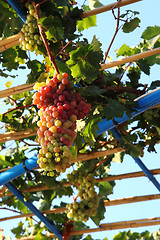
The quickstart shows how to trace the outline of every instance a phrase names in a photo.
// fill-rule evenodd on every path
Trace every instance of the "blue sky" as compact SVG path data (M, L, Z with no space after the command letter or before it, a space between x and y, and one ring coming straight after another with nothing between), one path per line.
M159 16L160 2L156 0L143 0L143 1L129 5L129 6L121 8L121 13L124 13L128 9L134 10L140 12L139 18L141 19L140 28L137 28L133 33L127 34L119 32L109 54L115 61L115 50L119 48L124 43L130 46L137 45L141 40L141 35L147 26L159 25ZM130 220L153 217L159 217L160 213L160 200L154 200L145 202L128 204L110 207L107 207L105 217L102 223L106 223L126 220ZM147 178L135 178L133 179L121 180L116 182L113 195L110 196L110 199L115 199L136 196L151 194L157 194L158 190L153 185ZM97 15L97 27L90 28L89 30L84 31L84 37L88 38L90 42L95 34L102 44L102 48L105 53L111 40L115 30L116 22L113 17L111 11ZM112 163L110 174L118 174L139 171L141 170L130 156L126 156L123 163ZM149 169L159 168L159 161L160 147L156 146L157 153L150 153L146 152L142 160ZM154 80L159 80L160 76L160 66L152 66L150 77L142 74L142 81L149 84ZM109 231L98 233L92 235L94 239L102 239L106 237L111 240L113 235L117 233L118 229L114 231ZM4 229L6 234L10 235L9 229L15 225L15 220L13 221L3 222L0 224L0 228ZM12 85L15 86L25 83L26 79L24 75L18 71L19 75ZM151 227L147 227L132 229L132 231L141 232L146 230L151 231L158 230L159 226L153 226ZM1 78L0 90L5 89L5 85L6 79ZM3 216L10 216L14 214L3 211ZM108 4L114 1L104 0L101 3ZM5 110L0 106L0 114ZM156 176L157 179L160 183L160 176ZM90 222L92 228L97 227ZM82 1L77 1L81 3Z

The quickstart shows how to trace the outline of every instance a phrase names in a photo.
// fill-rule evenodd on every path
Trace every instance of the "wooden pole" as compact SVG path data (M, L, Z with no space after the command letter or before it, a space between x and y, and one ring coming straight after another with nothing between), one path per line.
M90 233L104 231L120 229L130 228L134 228L148 226L159 225L160 223L160 217L156 217L158 218L152 218L140 219L127 221L115 222L104 224L99 225L99 227L97 228L88 229L78 230L73 231L71 235L78 235L88 233L86 234ZM25 237L18 239L14 239L17 240L33 240L35 236L30 236L29 237ZM47 235L45 236L50 237L54 238L56 236L52 233L45 234Z
M100 71L113 67L117 66L122 65L129 62L134 62L140 59L145 58L150 56L155 55L160 53L160 47L158 48L154 48L156 49L149 50L145 52L139 53L135 55L130 56L122 59L120 59L116 61L111 62L104 64L101 65L101 67Z
M137 196L133 197L118 199L110 200L106 200L104 201L104 205L110 207L108 206L112 206L124 204L135 203L144 201L155 200L160 199L160 194L155 194L153 195ZM0 218L0 222L8 220L19 219L17 218L27 217L31 217L35 215L32 213L28 213L26 214L22 214L8 217ZM44 213L42 214L49 214L53 213L57 214L65 212L66 208L64 207L60 208L55 208L48 210L41 211Z
M128 5L134 3L141 1L143 0L120 0L122 1L112 3L108 5L103 6L99 8L94 9L89 11L84 12L82 16L82 18L84 18L99 14L104 12L109 11L113 9Z

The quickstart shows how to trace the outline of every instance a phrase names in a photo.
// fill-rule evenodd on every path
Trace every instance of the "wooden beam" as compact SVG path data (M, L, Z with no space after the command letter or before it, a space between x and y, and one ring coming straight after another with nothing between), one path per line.
M130 178L142 177L146 177L146 176L143 171L138 171L140 172L125 173L127 174L114 175L98 179L96 179L96 183L103 182L109 181L107 182L113 181L122 180ZM40 186L33 186L28 188L22 189L20 189L23 193L28 192L32 192L48 190L47 186L46 185L42 185ZM160 174L160 169L152 169L154 170L150 170L150 171L153 175L157 175ZM68 187L72 185L68 182L64 182L66 183L62 183L63 187ZM8 192L5 196L8 195L6 196L14 195L10 192ZM4 189L3 188L2 195L4 195L4 191ZM54 188L55 187L50 188L53 190Z
M15 35L14 35L0 41L0 53L8 49L17 45L19 45L19 43L20 33L19 33Z
M160 53L160 47L158 48L157 48L133 55L128 57L111 62L104 64L101 65L101 67L100 71L113 67L117 66L122 65L129 62L134 62L140 59L145 58L150 56L155 55ZM21 92L33 90L33 88L34 84L24 84L22 85L8 89L0 91L0 98L6 97L11 95L21 93Z
M113 9L121 7L134 3L141 1L143 0L122 0L117 3L118 2L116 2L100 7L89 11L83 12L82 18L90 17L91 16L106 12L107 11L109 11Z
M137 196L126 198L110 200L106 200L104 201L104 205L108 207L111 206L119 205L124 204L135 203L139 202L152 200L156 200L160 199L160 194L152 194L154 195ZM28 213L26 214L22 214L8 217L0 218L0 222L8 220L19 219L17 218L27 217L31 217L35 215L32 213ZM57 214L65 212L66 208L64 207L60 208L54 208L49 210L45 210L41 212L44 214L49 214L53 213Z
M117 61L110 62L105 64L102 64L101 67L100 71L113 67L122 65L129 62L134 62L139 60L140 59L145 58L150 56L155 55L160 53L160 47L158 48L154 48L156 49L149 50L145 52L139 53L125 58L117 60Z
M86 234L96 232L106 231L120 229L130 228L134 228L148 226L159 225L160 223L160 217L155 217L153 218L139 219L135 220L131 220L125 221L115 222L104 224L100 224L98 228L86 229L80 230L76 230L72 232L72 235L78 235L88 233ZM14 239L17 240L33 240L35 236L30 236L28 237L23 237L19 239ZM53 233L50 233L46 234L47 237L51 237L55 238L55 236Z

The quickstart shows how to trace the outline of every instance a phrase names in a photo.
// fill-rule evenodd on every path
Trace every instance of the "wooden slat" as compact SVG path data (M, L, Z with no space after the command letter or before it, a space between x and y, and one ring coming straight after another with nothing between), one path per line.
M158 48L154 48L156 49L149 50L145 52L139 53L125 58L117 60L117 61L110 62L105 64L102 64L101 67L100 71L113 67L117 66L122 65L129 62L134 62L140 59L145 58L150 56L155 55L160 53L160 47Z
M17 45L19 45L19 43L20 33L19 33L15 35L14 35L0 41L0 53L8 49Z
M104 205L108 207L111 206L119 205L124 204L136 203L139 202L152 200L156 200L160 199L160 194L155 194L151 195L137 196L126 198L110 200L106 200L104 201ZM23 214L7 217L0 218L0 222L8 220L16 219L24 217L31 217L35 215L32 213L26 213L28 214ZM41 212L44 214L49 214L53 213L57 214L65 212L66 208L64 207L60 208L54 208L49 210L45 210Z
M96 179L96 183L103 182L109 181L107 182L121 180L132 178L141 177L146 177L146 176L143 171L138 171L140 172L125 173L127 174L114 175L106 177L100 179ZM46 185L43 185L39 186L33 186L28 188L22 189L20 190L24 193L25 192L30 192L41 191L48 190L47 186ZM157 175L160 174L160 169L152 169L154 170L150 170L150 171L153 175ZM63 187L67 187L71 186L71 184L67 182L66 183L62 183ZM14 195L10 192L9 192L6 194L5 195L9 196L10 195ZM4 191L3 190L2 193L4 196ZM50 188L53 190L54 188L55 187Z
M88 233L86 234L96 232L106 231L120 229L130 228L134 228L148 226L159 225L160 223L160 217L153 217L155 218L150 218L142 219L132 220L116 222L108 223L99 225L99 227L97 228L88 229L78 230L73 231L71 235L78 235ZM30 236L28 237L23 237L19 239L14 239L17 240L33 240L35 236ZM55 236L53 233L49 233L45 236L55 238Z
M107 11L109 11L113 9L121 7L134 3L141 1L143 0L122 0L118 2L119 3L115 2L101 7L88 11L84 12L82 16L82 18L90 17L91 16L106 12Z
M101 65L101 67L100 71L113 67L117 66L130 62L134 62L140 59L145 58L150 56L155 55L160 53L160 48L156 48L156 49L149 50L145 52L139 53L128 57L111 62L104 64ZM8 89L0 91L0 98L6 97L11 95L20 93L26 91L33 90L33 88L34 84L24 84L22 85Z

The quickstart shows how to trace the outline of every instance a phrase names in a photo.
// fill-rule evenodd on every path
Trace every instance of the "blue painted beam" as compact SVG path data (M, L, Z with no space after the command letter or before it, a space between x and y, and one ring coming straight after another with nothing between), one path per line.
M147 94L145 94L139 98L138 97L135 101L139 102L138 103L138 107L134 109L136 109L136 111L131 114L131 118L132 118L157 105L160 104L160 88L156 88L158 89L152 91L151 93ZM131 119L125 114L124 114L122 118L114 118L114 122L111 120L108 121L105 119L98 124L99 128L99 131L97 131L98 136L99 135L106 131L113 129L115 126L115 121L117 125L121 124Z
M60 240L64 239L63 238L62 234L52 223L49 219L42 214L42 212L37 209L30 201L26 200L25 201L25 197L23 195L12 183L9 182L4 185L18 198L18 199L34 213L47 227L50 231L54 233L59 239Z
M10 4L20 17L24 23L26 20L27 10L26 9L21 7L20 3L15 0L7 0L9 4Z
M25 173L32 170L38 166L37 161L37 157L35 156L31 158L26 160L24 163L21 163L0 174L0 186L5 184L5 183L9 182Z
M154 185L158 190L160 193L160 184L152 174L149 170L144 164L141 160L140 158L136 158L132 156L132 157L142 170L144 173L148 178ZM119 142L122 136L120 132L115 128L111 128L113 129L111 130L114 135L118 140Z

